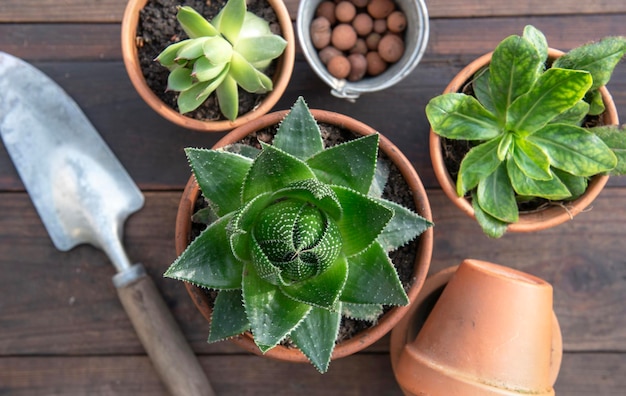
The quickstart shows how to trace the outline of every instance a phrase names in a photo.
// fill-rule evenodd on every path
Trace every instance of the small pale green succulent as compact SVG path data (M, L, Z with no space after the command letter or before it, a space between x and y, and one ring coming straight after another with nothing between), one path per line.
M472 80L473 95L462 93L450 93L434 97L426 106L426 113L434 132L446 138L472 142L472 147L461 162L456 184L458 196L470 193L477 220L486 234L492 237L501 237L510 223L518 222L519 217L518 203L531 200L537 197L548 200L573 200L585 192L589 177L604 173L623 174L626 170L626 135L615 126L588 128L581 124L588 115L600 115L605 109L598 88L607 84L615 67L626 53L626 37L611 37L573 49L550 64L546 39L540 31L529 25L524 30L523 36L513 35L502 41L494 51L490 65L477 73Z
M197 216L211 219L208 226L166 271L165 276L219 291L212 316L209 341L219 341L250 330L262 353L289 337L321 373L327 370L337 336L342 315L374 322L382 312L384 305L406 305L409 301L388 253L412 240L433 224L409 209L380 197L388 175L377 164L379 135L370 135L325 149L320 130L303 99L299 98L278 128L272 144L261 143L262 150L246 148L247 156L242 155L243 148L237 145L236 150L187 149L186 153L201 190L210 205Z
M210 22L189 6L180 7L177 13L177 19L189 38L170 45L155 59L169 69L168 89L180 92L177 100L179 112L184 114L196 109L215 91L221 112L227 119L234 120L238 114L238 86L250 93L265 93L273 89L272 80L262 72L269 66L271 61L282 54L288 43L280 36L272 33L268 22L252 13L247 11L245 0L229 0L216 17Z

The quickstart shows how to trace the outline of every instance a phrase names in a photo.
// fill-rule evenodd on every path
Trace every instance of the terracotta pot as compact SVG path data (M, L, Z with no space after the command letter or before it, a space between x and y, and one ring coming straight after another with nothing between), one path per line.
M608 182L608 175L596 175L590 181L586 192L575 200L567 202L563 205L553 205L541 210L530 212L520 212L519 221L508 225L507 231L514 232L532 232L556 226L570 220L589 206ZM456 182L449 173L445 165L441 144L441 137L430 129L430 155L434 171L437 179L447 197L466 214L474 218L474 210L470 201L464 197L459 197L456 192ZM456 75L445 89L444 93L460 92L477 71L490 63L492 53L487 53L469 64ZM618 114L612 96L604 86L600 90L606 109L603 115L603 122L607 125L619 125ZM556 59L564 53L554 49L549 49L549 59Z
M336 345L332 355L332 359L340 358L362 350L376 341L390 331L407 312L410 305L394 307L382 316L376 325L359 333L353 337ZM388 139L380 135L379 147L397 166L412 192L417 213L427 219L432 220L430 205L424 188L419 177L409 161ZM194 211L194 205L200 193L197 183L192 175L186 186L182 196L177 214L175 240L177 254L181 254L190 241L191 217ZM418 237L418 249L412 276L413 282L407 294L411 302L415 300L425 280L430 264L433 245L433 232L430 228ZM255 131L276 125L283 119L288 111L281 111L271 113L234 130L217 142L213 148L217 148L234 143ZM377 133L372 128L347 116L331 112L312 109L311 113L318 122L338 126L360 135L366 135ZM210 322L211 312L211 303L204 290L198 287L185 283L188 292L197 307L206 319ZM307 358L297 349L279 345L262 355L272 358L295 362L308 362ZM256 354L261 354L253 340L251 332L230 339L245 349Z
M148 0L129 0L123 16L121 34L121 43L123 59L129 77L134 87L145 102L154 110L162 116L172 122L183 127L200 131L215 132L227 131L244 124L265 114L272 109L281 97L286 89L292 74L295 60L295 37L292 22L284 2L280 0L267 0L277 15L282 37L288 42L283 54L278 59L278 64L276 72L273 77L274 88L267 95L261 104L249 112L240 116L236 120L207 121L194 119L181 114L160 100L147 84L143 75L139 62L136 43L136 34L140 11L144 7Z
M467 259L459 266L445 269L428 278L410 311L398 324L391 334L391 360L395 376L405 395L437 396L496 395L554 395L553 387L559 371L562 357L562 338L557 318L552 309L552 288L547 282L528 274L492 263Z

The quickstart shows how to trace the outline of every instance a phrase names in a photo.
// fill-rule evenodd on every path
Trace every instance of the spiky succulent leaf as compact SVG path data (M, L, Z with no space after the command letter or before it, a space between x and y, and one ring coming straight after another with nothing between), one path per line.
M377 201L393 211L393 217L377 238L378 243L387 251L391 251L406 244L428 229L433 226L433 223L410 210L394 202L381 199Z
M316 368L319 372L323 373L327 371L330 360L335 344L336 335L339 329L341 314L340 310L332 311L313 307L310 313L290 335L291 338L298 347Z
M377 320L383 312L383 306L380 304L354 304L346 302L342 302L342 315L349 318L353 319L362 320L372 323L376 322Z
M320 129L317 123L310 112L306 103L302 97L299 97L288 114L282 121L279 126L273 142L274 146L304 161L312 156L321 152L324 150Z
M221 290L216 297L211 317L211 324L208 342L214 342L224 340L233 337L250 329L250 325L247 318L245 310L242 304L243 299L241 289L235 290Z

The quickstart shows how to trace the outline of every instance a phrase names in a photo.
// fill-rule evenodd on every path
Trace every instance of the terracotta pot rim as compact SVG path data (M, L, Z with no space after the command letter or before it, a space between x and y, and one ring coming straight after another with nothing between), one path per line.
M590 181L586 191L582 196L564 205L553 205L545 209L531 212L520 212L519 221L508 225L507 232L533 232L553 227L573 219L578 214L586 209L602 190L608 181L609 175L596 175ZM429 135L429 149L434 173L445 195L460 209L470 217L475 219L474 210L470 201L464 197L459 197L456 192L456 184L446 168L441 148L441 137L434 132L431 127ZM489 52L472 61L454 77L442 93L459 92L463 86L474 74L478 70L489 63L493 52ZM606 87L600 87L600 91L606 107L604 119L606 125L619 125L617 109L610 93ZM549 48L549 57L554 59L564 54L561 50Z
M430 310L445 287L455 274L460 265L455 265L438 271L427 278L417 298L413 303L409 311L398 323L391 332L390 345L390 358L393 371L397 373L398 363L405 345L412 342L424 323L417 323L416 318L425 315L424 320L430 311L423 311L429 308L423 306L428 302L432 303ZM556 381L562 361L563 341L560 327L556 313L552 310L552 346L550 382L553 386ZM508 267L473 259L466 259L462 261L471 261L473 265L485 263L499 267L503 270L510 271L509 277L520 277L533 282L539 282L531 287L552 287L549 283L533 275Z
M413 282L407 294L411 303L406 306L394 307L381 318L376 325L359 333L350 339L338 344L333 351L332 360L353 354L372 344L391 330L408 311L412 303L416 299L428 273L433 247L433 232L431 227L419 236L418 249L413 271ZM387 138L379 134L380 140L379 146L390 158L400 170L413 193L417 212L432 222L432 215L426 191L417 173L408 160ZM187 240L191 226L189 218L193 210L193 206L199 194L199 188L195 179L192 175L188 181L182 196L176 221L176 254L181 254L188 244ZM214 149L239 140L254 131L276 124L281 121L289 111L285 110L267 114L232 131L214 145ZM328 111L312 109L312 113L317 122L333 124L360 134L370 134L377 133L374 129L356 120L344 115ZM271 358L295 362L309 362L299 349L278 345L263 355ZM210 309L202 289L185 282L185 287L197 307L206 319L210 321ZM261 354L250 333L245 333L230 339L251 353Z
M228 120L212 121L198 120L181 114L164 103L148 86L142 73L138 60L138 53L135 40L140 11L144 7L148 0L129 0L122 19L121 36L121 42L123 61L128 75L135 89L145 102L156 112L171 122L188 129L206 132L222 132L230 130L260 117L270 111L276 104L282 96L286 89L291 77L295 62L295 35L291 18L284 2L280 0L267 0L270 5L276 13L283 37L288 42L284 52L279 58L276 72L273 79L274 87L260 104L249 112L241 115L233 121Z

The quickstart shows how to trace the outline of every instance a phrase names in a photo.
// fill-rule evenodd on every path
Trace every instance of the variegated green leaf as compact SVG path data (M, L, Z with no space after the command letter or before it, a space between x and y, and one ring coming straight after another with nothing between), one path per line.
M474 210L474 214L477 221L486 235L492 238L498 238L502 237L505 233L507 229L509 223L501 221L486 213L482 209L478 203L476 193L474 190L472 193L472 206Z
M178 9L177 18L184 30L191 39L207 36L215 36L219 34L216 28L212 25L200 14L192 8L188 6L183 6Z
M496 108L496 113L502 120L510 105L519 97L529 91L537 79L539 67L543 63L539 52L531 42L525 38L518 36L509 36L498 45L493 53L489 69L490 73L489 85L491 94Z
M298 347L317 369L321 373L326 373L330 362L341 320L341 315L339 311L331 311L313 307L310 313L290 335L290 337Z
M580 126L585 117L589 114L590 108L589 104L583 100L577 102L574 106L558 115L549 122L552 123L558 123L574 125Z
M472 84L473 90L475 95L478 100L487 110L493 114L496 114L496 109L490 90L489 81L489 77L490 73L488 67L484 67L475 74ZM504 119L501 123L504 124Z
M507 171L512 185L516 193L521 196L538 197L554 200L561 200L570 197L571 193L563 183L555 175L550 174L551 178L546 180L538 180L528 177L515 161L509 160L507 163Z
M519 169L527 178L546 181L552 179L552 175L550 171L550 161L548 155L537 145L523 138L516 137L512 158Z
M306 160L316 154L321 152L324 148L320 130L307 105L303 98L299 97L294 104L289 112L280 124L276 134L272 145L302 160Z
M518 221L519 215L517 204L515 198L515 192L508 177L505 163L501 163L492 174L481 180L478 185L476 194L477 204L481 207L483 211L501 221L509 223L513 223Z
M208 342L215 342L224 340L240 334L250 329L250 325L246 316L245 310L242 304L243 299L241 289L235 290L220 290L215 300L211 318L211 324Z
M591 85L591 76L586 72L552 68L543 73L529 92L517 98L507 111L507 129L523 133L532 133L541 128L553 119L577 104L584 96Z
M500 135L502 131L495 116L487 110L473 97L458 93L449 93L434 98L430 100L426 107L426 113L431 126L436 133L441 136L452 139L475 140L486 140L491 139Z
M542 64L546 62L548 57L548 46L546 38L544 34L532 25L526 25L523 31L523 37L532 43L537 50L540 56L540 59ZM541 65L539 69L543 69L543 65Z
M469 191L477 186L479 181L490 175L499 166L501 162L497 155L500 139L493 139L474 147L468 152L462 161L457 178L456 188L458 196L463 196Z
M566 199L575 199L579 197L585 193L587 189L588 185L588 178L580 176L575 176L571 174L556 168L551 168L554 174L566 187L571 195Z
M601 94L599 90L592 89L587 93L585 97L585 101L589 104L589 108L588 115L600 115L605 111L605 107L603 99Z
M391 305L405 305L409 303L408 298L398 279L398 276L385 250L378 243L374 243L364 251L357 255L348 258L349 267L348 278L340 299L345 302L360 304L374 304L379 303Z
M579 127L562 124L550 124L528 137L530 141L540 147L550 157L551 165L577 176L591 176L611 170L617 165L617 157L599 137Z
M513 150L513 133L508 132L503 134L498 145L497 152L497 156L500 161L506 160L508 156Z
M306 162L313 170L319 180L332 185L338 185L353 189L366 195L374 178L378 149L378 142L379 138L377 134L371 134L324 150L310 158Z
M617 156L617 165L609 172L613 175L622 175L626 174L626 132L623 127L619 128L616 126L605 126L601 127L591 128L591 132L598 136L612 151Z

